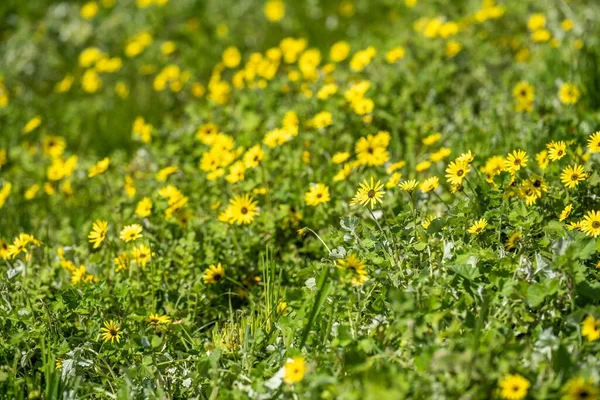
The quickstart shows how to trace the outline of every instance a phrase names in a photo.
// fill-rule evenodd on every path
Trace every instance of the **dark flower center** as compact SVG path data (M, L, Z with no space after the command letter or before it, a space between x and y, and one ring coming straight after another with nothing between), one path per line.
M213 277L213 280L215 281L219 281L223 278L222 277L220 273L215 273Z
M118 335L118 331L116 329L112 328L111 328L109 332L111 336L116 336Z
M573 174L571 178L573 181L577 181L579 179L579 175L577 174Z
M460 177L461 176L465 173L464 172L461 168L461 170L458 170L456 174Z
M596 229L600 228L600 222L598 221L594 221L592 224L592 228Z
M242 214L246 214L248 213L248 209L246 207L242 207L240 211Z
M374 197L376 192L374 192L376 191L372 189L368 191L367 195L369 198L373 198Z

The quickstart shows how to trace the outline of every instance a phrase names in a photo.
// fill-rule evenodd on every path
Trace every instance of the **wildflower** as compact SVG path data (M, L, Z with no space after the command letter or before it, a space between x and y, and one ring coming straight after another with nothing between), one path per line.
M30 133L40 126L42 121L42 117L40 116L36 116L29 120L23 128L22 131L23 134L28 134Z
M258 207L252 196L245 194L247 195L239 195L230 200L231 223L242 224L250 224L259 213Z
M561 181L567 188L571 189L577 186L581 182L587 178L587 174L584 170L583 166L575 164L567 167L561 172Z
M265 4L264 9L264 13L267 19L272 22L277 22L281 20L285 15L285 3L281 0L268 0Z
M399 184L399 187L403 190L409 193L412 193L419 186L419 182L415 179L411 179L411 180L404 181Z
M108 222L101 220L96 220L92 226L92 230L88 236L89 242L94 244L93 247L95 249L99 247L105 239L107 234L108 226Z
M112 343L115 339L119 344L121 336L120 326L119 326L112 320L108 321L105 321L104 324L105 327L100 329L102 333L102 337L105 342L111 341Z
M522 168L527 167L528 157L525 151L519 150L515 150L506 157L505 164L505 169L513 175Z
M533 87L529 83L525 81L521 81L514 87L512 92L513 96L518 103L523 103L528 104L534 102L534 92Z
M330 202L330 196L329 189L325 184L320 183L311 186L308 192L305 193L305 201L307 205L312 206L316 206L320 204Z
M516 231L518 232L513 233L507 240L505 244L507 249L509 249L509 250L514 248L517 241L517 240L521 238L522 236L521 232L520 232Z
M215 265L210 265L208 269L205 270L203 277L204 282L208 284L215 284L220 282L225 276L224 270L220 262Z
M579 400L583 399L592 400L597 400L599 393L597 388L593 384L592 380L587 381L582 377L576 377L571 379L563 386L562 391L564 396L563 397L564 400Z
M368 279L367 275L364 261L362 260L354 254L349 254L345 259L339 260L337 262L338 267L342 268L348 271L352 272L352 284L356 286L364 284Z
M115 269L117 272L125 270L129 268L129 264L130 262L127 253L123 252L120 252L117 257L115 257L113 261L115 265Z
M110 164L110 159L107 157L99 161L93 166L89 169L88 173L88 177L90 177L90 178L103 173L107 170Z
M370 205L373 209L377 203L382 203L382 199L385 192L383 189L383 184L379 180L375 183L372 176L370 182L365 179L359 186L359 188L350 204L351 205L360 204L364 206Z
M350 46L348 42L344 41L339 41L332 45L330 52L330 59L334 62L338 63L344 61L348 56L350 52Z
M133 248L131 253L133 258L142 268L145 268L147 263L151 259L152 255L150 248L142 244L138 246Z
M397 162L392 164L387 167L386 170L387 173L390 174L395 171L405 166L407 162L403 161L399 161Z
M6 260L9 259L10 255L9 248L10 250L10 245L4 240L0 238L0 259Z
M336 164L340 164L348 160L350 156L350 153L346 152L337 152L339 153L335 153L332 157L332 162Z
M566 19L561 22L561 29L566 32L570 31L573 29L574 25L573 21L570 19Z
M566 105L570 105L575 104L578 102L580 96L580 92L578 88L575 84L571 83L563 83L559 91L559 98L561 102Z
M449 183L455 185L461 185L466 176L470 169L468 164L461 162L451 162L446 169L446 177Z
M315 128L319 129L324 128L331 125L333 121L333 118L331 113L327 111L323 111L318 113L309 121L309 125Z
M548 154L547 150L543 150L536 154L535 158L538 163L539 168L542 170L546 169L549 163Z
M126 225L120 232L120 237L123 241L127 242L134 241L142 237L143 237L142 232L143 229L141 225L137 224Z
M223 52L222 59L224 65L228 68L236 68L240 64L241 60L241 55L238 49L234 46L230 46Z
M441 139L441 133L437 132L429 135L422 140L422 143L426 146L431 146L436 143Z
M390 177L386 183L385 186L386 188L391 189L397 186L400 181L401 177L402 179L402 174L398 172L394 172Z
M384 135L369 135L366 137L361 137L358 141L355 147L355 151L357 155L357 159L361 164L371 166L380 166L389 160L389 154L387 150L387 146L388 142L384 139Z
M401 46L399 46L389 50L386 54L386 61L391 64L395 63L404 58L406 53L405 49Z
M535 31L544 28L546 25L546 18L544 14L539 13L535 13L530 16L527 23L529 31Z
M15 239L14 237L13 244L9 246L8 251L8 255L12 258L14 258L21 253L28 253L27 245L32 244L35 246L41 246L40 242L35 239L33 235L28 234L24 233L20 233Z
M81 7L80 11L80 15L83 19L87 20L91 20L95 17L97 13L99 8L97 3L94 1L89 1Z
M592 342L598 340L600 337L600 320L596 320L593 316L589 315L584 320L582 323L582 328L581 332L582 336L586 337L588 341Z
M466 163L468 164L474 161L474 156L470 150L465 153L461 154L456 160L457 162Z
M306 369L306 363L302 357L294 357L286 361L284 368L284 377L283 379L286 384L294 384L301 381L305 375Z
M559 217L559 221L561 221L561 222L567 219L570 215L573 207L572 204L568 204L561 212Z
M481 218L473 224L472 224L468 230L468 232L472 234L477 235L480 233L487 227L488 223L486 219L485 218Z
M418 172L422 172L427 170L431 167L432 163L429 161L425 160L420 162L415 166L415 170Z
M600 211L592 211L587 212L584 218L581 222L581 229L586 235L591 236L595 238L600 234Z
M555 161L559 160L565 156L566 154L566 143L563 141L556 142L552 141L551 143L547 144L548 152L548 157L551 161Z
M527 395L528 390L531 385L529 381L525 378L518 374L513 375L509 375L502 379L499 384L501 391L501 398L509 400L519 400L524 399Z
M600 131L599 131L589 136L588 141L587 147L591 153L595 153L600 152Z
M8 182L6 182L0 190L0 209L5 205L8 198L11 192L12 188L12 184Z
M439 180L436 176L425 179L420 185L420 189L423 193L427 193L432 191L436 189L439 185Z
M147 321L150 326L152 326L157 327L158 325L165 324L169 323L170 321L169 317L165 315L160 315L156 313L152 313L147 317Z

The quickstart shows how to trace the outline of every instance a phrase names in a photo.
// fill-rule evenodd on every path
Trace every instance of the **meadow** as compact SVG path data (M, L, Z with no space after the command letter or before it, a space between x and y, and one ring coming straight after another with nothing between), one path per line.
M600 399L600 73L600 3L594 0L7 0L0 2L0 376L1 399L464 399Z

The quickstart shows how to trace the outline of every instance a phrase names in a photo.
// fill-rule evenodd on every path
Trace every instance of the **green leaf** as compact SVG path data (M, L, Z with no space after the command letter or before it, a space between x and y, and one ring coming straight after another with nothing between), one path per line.
M546 289L541 283L536 283L529 286L527 290L527 301L531 307L537 307L542 304L545 299L547 293Z

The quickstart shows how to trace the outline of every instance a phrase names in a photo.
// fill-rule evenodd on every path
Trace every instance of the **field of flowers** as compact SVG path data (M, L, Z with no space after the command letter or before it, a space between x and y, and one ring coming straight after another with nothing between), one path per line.
M600 399L600 101L600 2L593 0L3 0L0 4L0 390L1 399L508 399Z

